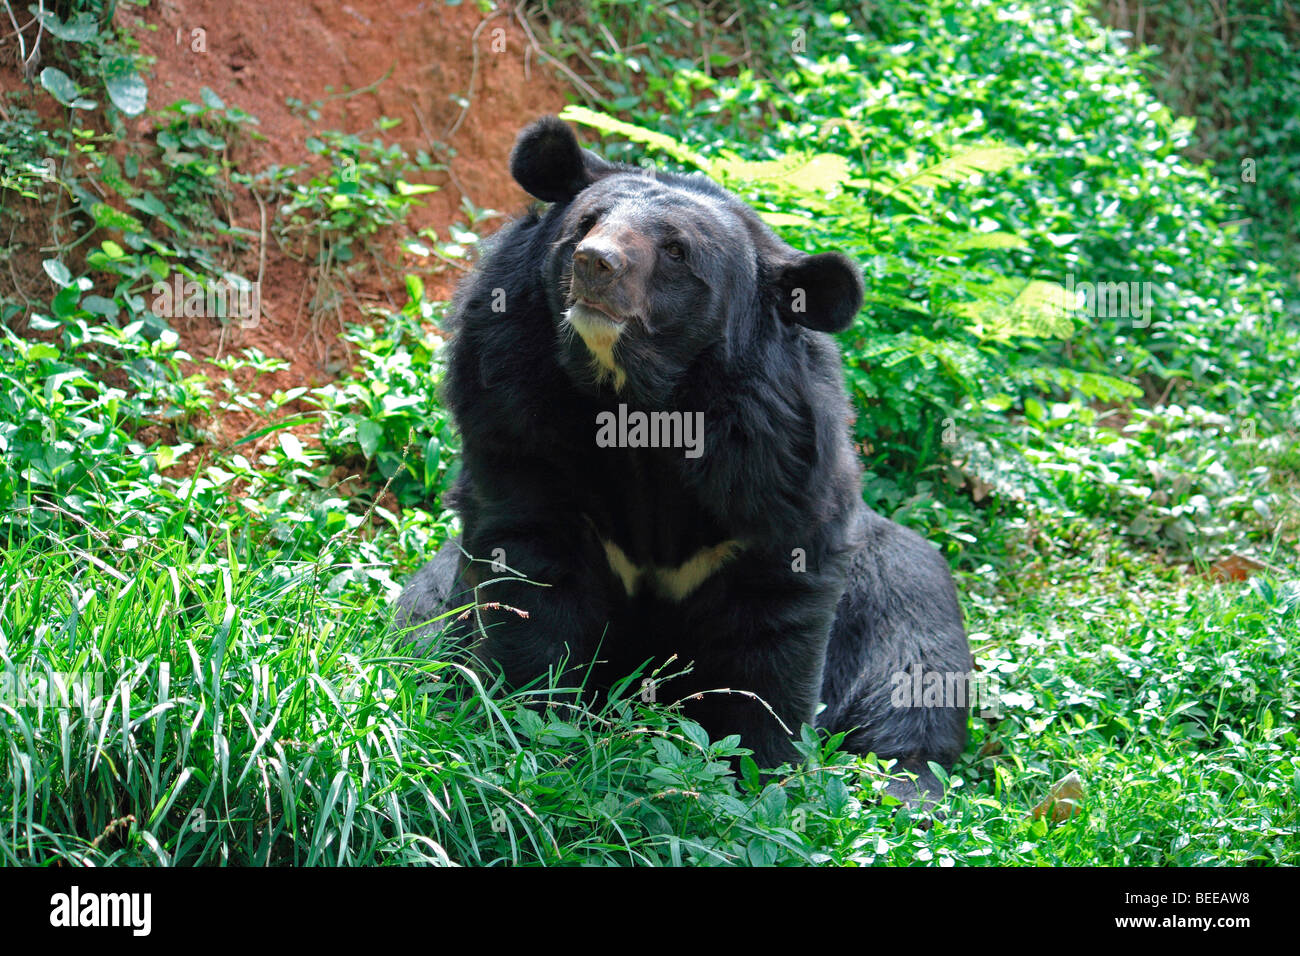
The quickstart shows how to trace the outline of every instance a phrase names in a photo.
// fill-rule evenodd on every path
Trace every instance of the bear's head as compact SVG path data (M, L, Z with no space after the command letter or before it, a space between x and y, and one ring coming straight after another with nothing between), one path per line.
M664 402L702 352L712 348L729 361L754 345L757 336L788 336L800 327L821 333L846 329L861 306L863 291L860 273L850 259L836 253L802 254L783 242L748 206L701 175L687 176L607 162L581 147L567 124L547 116L522 131L511 156L511 175L535 198L555 204L550 215L559 218L558 231L542 272L557 330L561 364L576 384L590 390L609 388L636 401Z

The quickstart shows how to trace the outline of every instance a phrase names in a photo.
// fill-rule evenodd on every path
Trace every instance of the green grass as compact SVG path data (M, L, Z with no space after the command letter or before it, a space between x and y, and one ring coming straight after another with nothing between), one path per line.
M8 863L183 864L641 864L702 863L1179 865L1300 862L1294 644L1300 611L1300 588L1278 589L1263 579L1231 586L1079 564L1027 571L1011 586L972 579L966 589L978 660L996 679L1002 719L974 718L972 746L952 775L946 814L927 831L877 793L883 777L874 763L833 753L805 738L810 764L772 783L733 780L724 761L737 742L711 743L698 727L637 699L638 679L598 715L572 708L530 709L527 695L502 696L451 659L405 657L387 628L383 601L332 599L323 590L329 566L253 561L223 543L196 549L178 526L130 552L102 543L66 549L60 530L8 549L0 569L0 630L6 694L0 731L6 753L0 850ZM1055 781L1073 770L1088 785L1081 815L1057 825L1030 818Z

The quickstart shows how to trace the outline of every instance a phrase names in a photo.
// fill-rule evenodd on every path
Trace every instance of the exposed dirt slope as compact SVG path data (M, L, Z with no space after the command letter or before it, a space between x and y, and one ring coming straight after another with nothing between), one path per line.
M382 135L413 152L441 143L451 147L450 174L435 174L429 181L441 186L411 218L413 226L433 226L444 238L464 195L476 205L512 213L527 201L509 176L505 160L519 126L535 116L563 108L562 87L538 61L510 11L484 17L471 3L452 7L428 0L389 0L385 4L292 0L261 2L218 0L166 0L139 13L120 13L145 51L157 60L149 80L151 109L182 99L199 101L203 86L258 118L260 138L245 137L233 146L240 168L250 172L304 161L306 137L327 129L371 136L379 116L401 121ZM255 388L262 393L326 380L342 358L334 340L341 322L359 320L364 304L401 304L405 294L391 275L364 275L327 317L311 307L317 277L312 266L287 256L269 240L262 286L263 321L252 329L222 328L208 319L176 320L185 348L198 359L250 345L291 362L290 370L259 378ZM236 225L258 232L261 215L256 201L242 189L232 213ZM456 278L454 272L425 272L426 283L433 293L447 295ZM310 120L286 103L291 97L307 104L324 100L318 119ZM249 421L214 422L225 438L237 437ZM250 261L239 264L245 276L258 273L257 250L250 250ZM146 118L132 132L147 140L152 131ZM407 259L409 269L430 270L430 263ZM390 262L402 258L393 241ZM455 101L468 95L468 109Z

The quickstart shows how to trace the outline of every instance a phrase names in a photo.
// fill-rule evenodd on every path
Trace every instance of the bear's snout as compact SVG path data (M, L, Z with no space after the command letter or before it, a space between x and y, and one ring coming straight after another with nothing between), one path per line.
M571 264L571 302L597 309L618 324L646 313L647 294L645 286L647 257L654 251L627 230L600 226L588 234L574 248Z
M573 263L574 275L588 288L593 291L599 291L626 271L629 260L612 241L602 238L587 238L575 248Z

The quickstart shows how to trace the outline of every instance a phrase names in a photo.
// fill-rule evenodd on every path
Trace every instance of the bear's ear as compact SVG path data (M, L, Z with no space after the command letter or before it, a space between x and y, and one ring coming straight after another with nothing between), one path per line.
M779 267L775 277L778 311L785 321L799 324L816 331L835 333L847 329L861 307L864 293L863 280L856 264L840 252L801 256Z
M613 171L615 167L580 147L574 133L565 123L555 116L546 116L532 123L521 132L512 151L510 161L511 174L523 189L535 198L547 202L567 202L596 180Z

